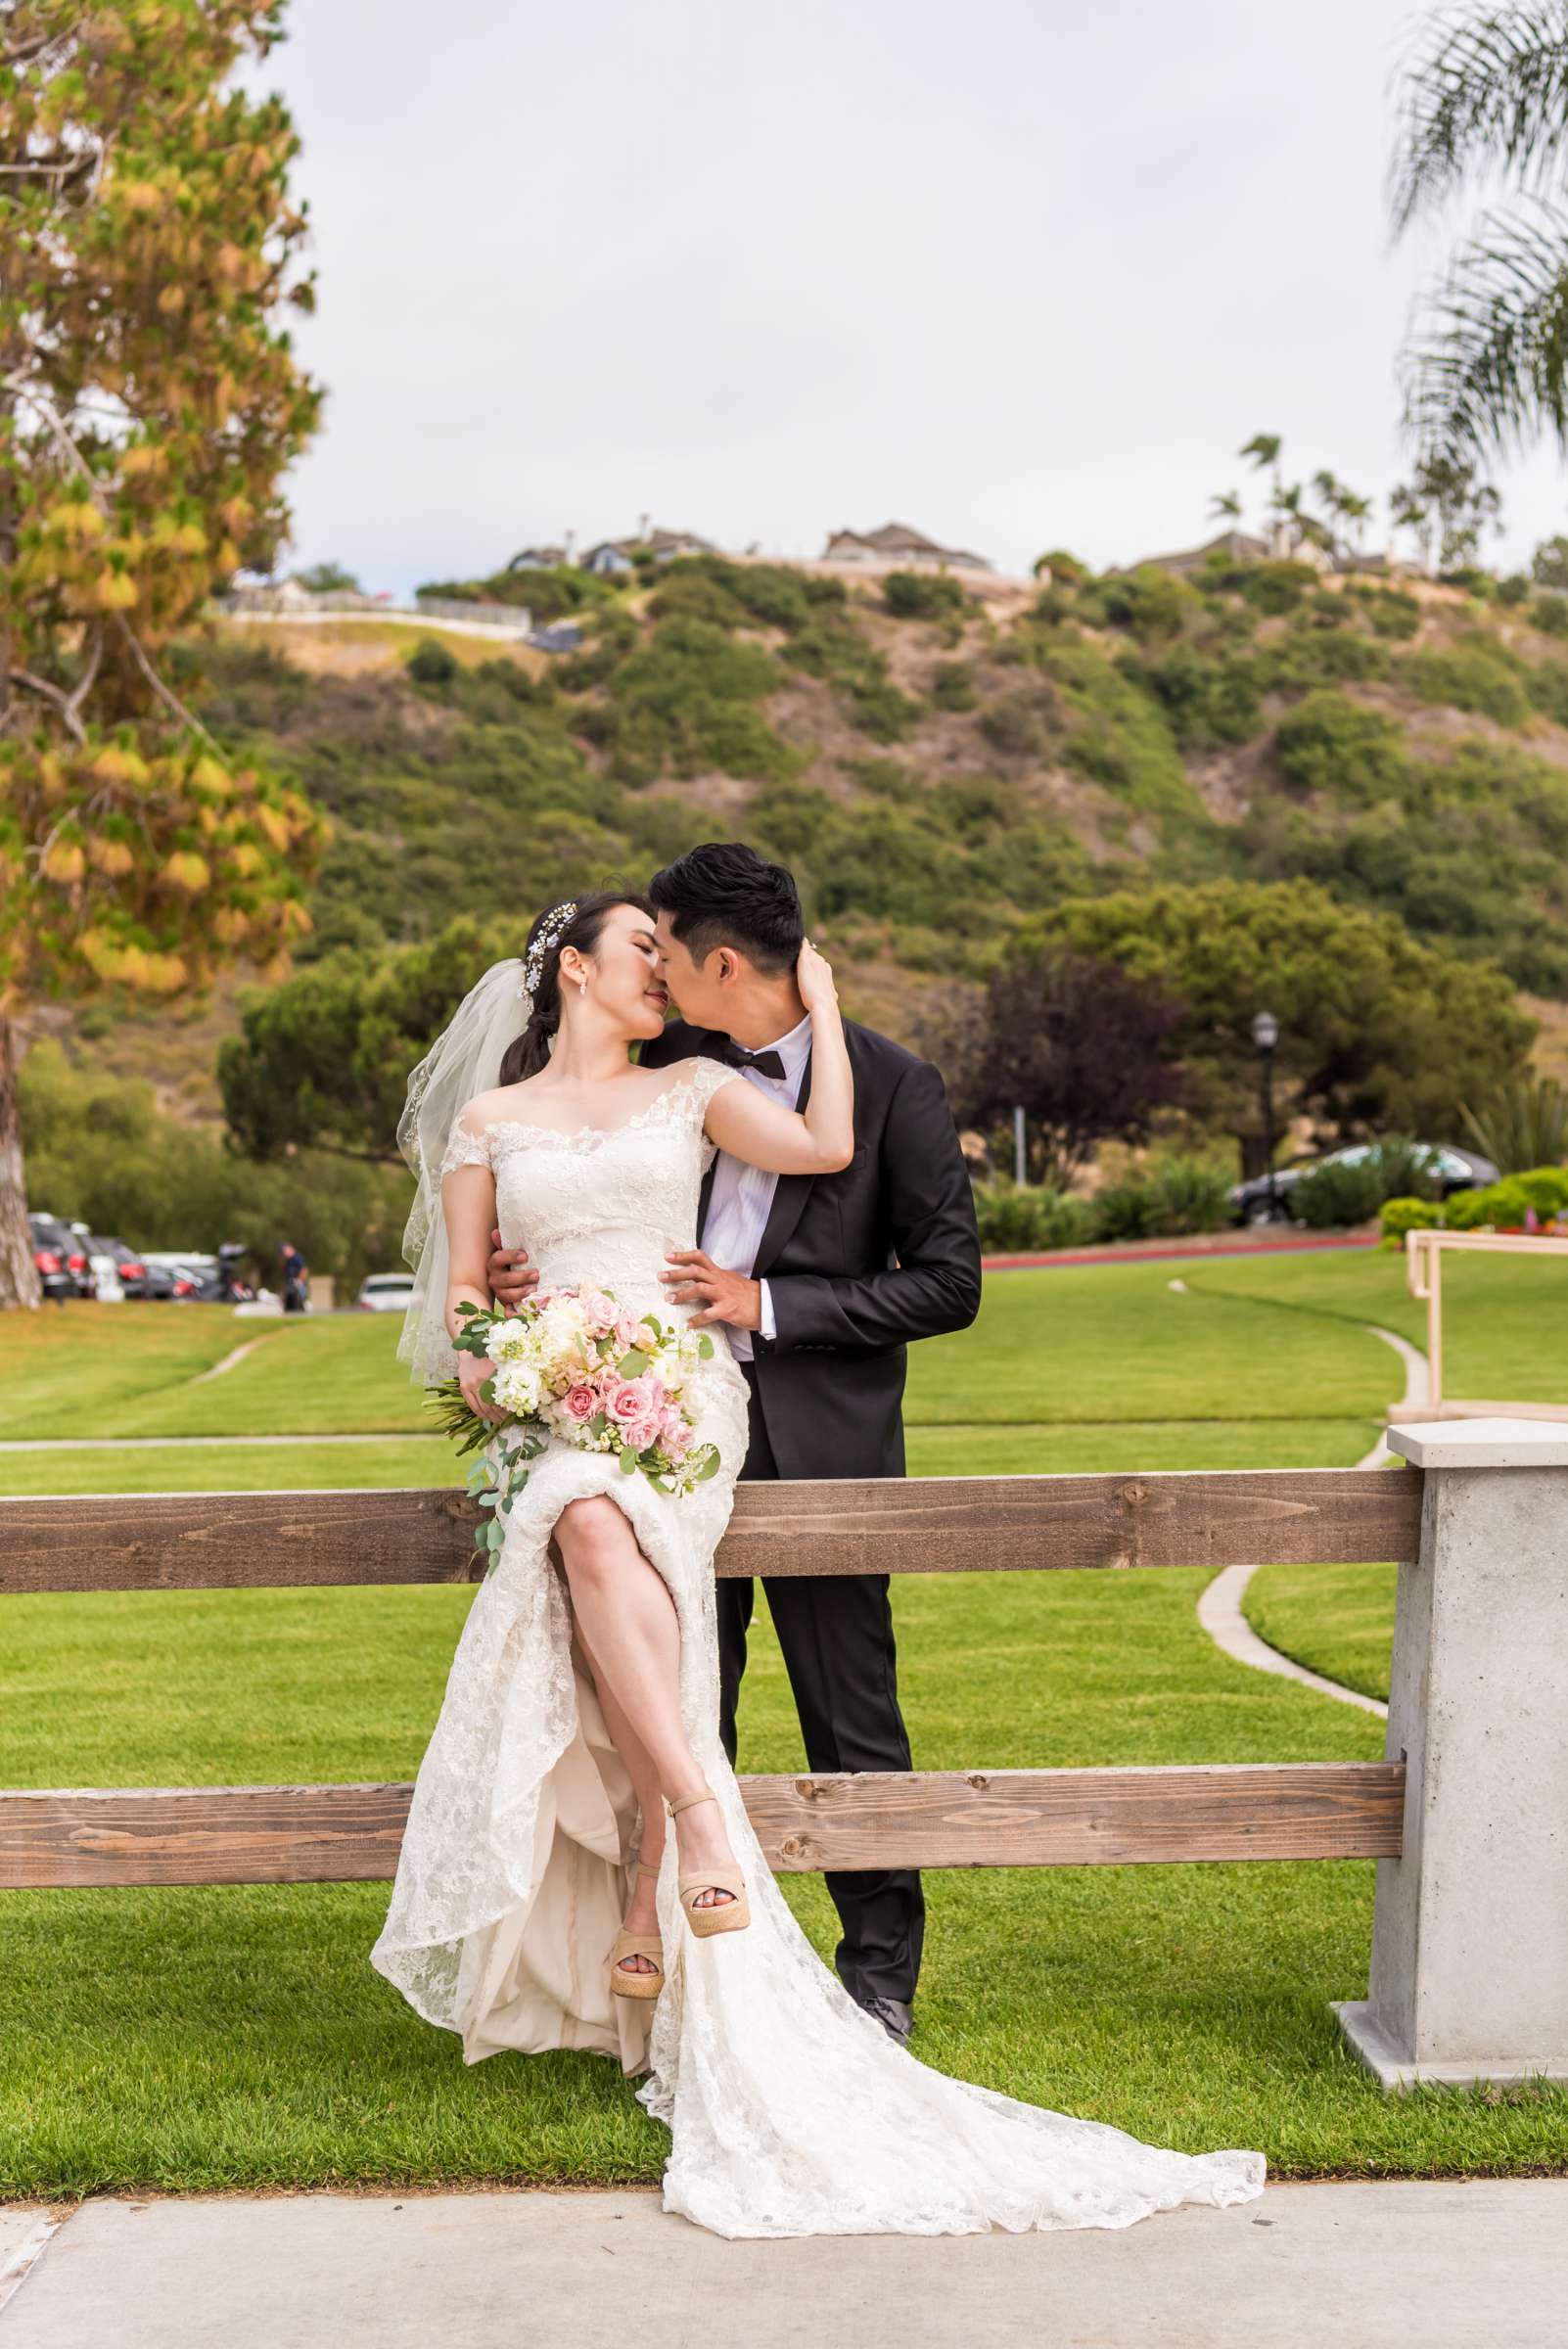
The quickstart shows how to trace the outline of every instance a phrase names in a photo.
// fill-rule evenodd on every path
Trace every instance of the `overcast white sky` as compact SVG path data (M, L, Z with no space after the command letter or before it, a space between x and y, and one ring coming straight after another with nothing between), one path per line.
M1058 544L1102 567L1205 536L1211 493L1251 482L1234 451L1258 430L1282 433L1290 480L1325 466L1380 500L1402 474L1393 365L1421 253L1389 250L1382 200L1390 71L1411 13L1398 0L617 0L522 8L476 0L294 0L291 36L263 76L286 91L305 145L296 183L311 202L321 307L300 347L330 391L325 429L294 479L298 560L344 559L375 589L489 571L530 539L622 534L644 513L734 547L815 555L828 529L902 520L1016 571ZM1554 454L1506 478L1505 561L1568 524L1568 488Z

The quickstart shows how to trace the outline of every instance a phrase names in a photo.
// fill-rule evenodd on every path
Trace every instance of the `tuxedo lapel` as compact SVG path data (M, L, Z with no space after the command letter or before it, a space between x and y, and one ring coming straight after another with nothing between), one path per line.
M768 1217L753 1267L754 1278L765 1277L793 1236L812 1188L814 1176L780 1174L777 1179ZM809 1098L812 1071L812 1055L807 1053L796 1104L797 1111L805 1111Z

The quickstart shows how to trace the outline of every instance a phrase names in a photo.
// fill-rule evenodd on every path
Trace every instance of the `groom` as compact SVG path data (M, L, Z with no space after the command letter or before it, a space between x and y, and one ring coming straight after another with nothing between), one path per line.
M854 1083L854 1158L829 1176L771 1175L719 1154L703 1189L698 1248L671 1257L665 1278L670 1299L725 1325L752 1398L745 1479L863 1478L904 1474L901 1405L908 1341L968 1326L980 1306L980 1253L969 1180L938 1070L873 1031L845 1022ZM642 1049L642 1065L663 1066L696 1054L728 1060L773 1098L803 1108L810 1088L811 1027L794 980L805 925L793 877L742 844L708 844L658 873L650 886L667 983L681 1017ZM812 1772L908 1771L912 1758L897 1696L895 1648L887 1576L763 1578ZM908 2036L923 1936L924 1903L916 1870L828 1872L826 1881L844 1931L835 1960L846 1989L900 2042ZM736 1704L756 1594L753 1581L717 1582L722 1744L736 1758ZM535 1282L523 1251L496 1251L488 1267L495 1296L515 1304Z

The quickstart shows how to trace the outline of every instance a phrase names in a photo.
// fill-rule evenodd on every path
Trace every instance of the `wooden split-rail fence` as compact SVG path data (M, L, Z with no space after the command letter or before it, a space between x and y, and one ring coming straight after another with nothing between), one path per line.
M1059 1476L743 1485L716 1565L719 1575L993 1573L1400 1560L1387 1742L1383 1762L754 1775L740 1783L771 1866L791 1870L1376 1858L1379 1864L1368 2000L1337 2008L1349 2045L1385 2085L1568 2076L1568 1428L1500 1416L1390 1429L1403 1469ZM374 1492L0 1500L0 1648L6 1594L464 1583L475 1577L472 1505L459 1493ZM411 1788L391 1784L0 1791L0 1888L372 1880L393 1874Z

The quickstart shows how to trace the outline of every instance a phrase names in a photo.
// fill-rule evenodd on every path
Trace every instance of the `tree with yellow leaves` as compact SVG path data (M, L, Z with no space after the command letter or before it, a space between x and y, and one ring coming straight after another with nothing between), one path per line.
M310 926L301 892L325 830L306 801L255 767L231 761L174 691L159 661L170 638L241 565L269 568L288 525L278 484L317 421L321 394L299 368L280 318L314 298L298 259L306 220L287 190L297 139L283 102L228 86L235 67L282 38L282 0L0 0L0 1306L37 1303L14 1084L20 1028L39 1001L95 990L125 999L168 998L203 987L219 961L239 957L281 973L293 940Z

